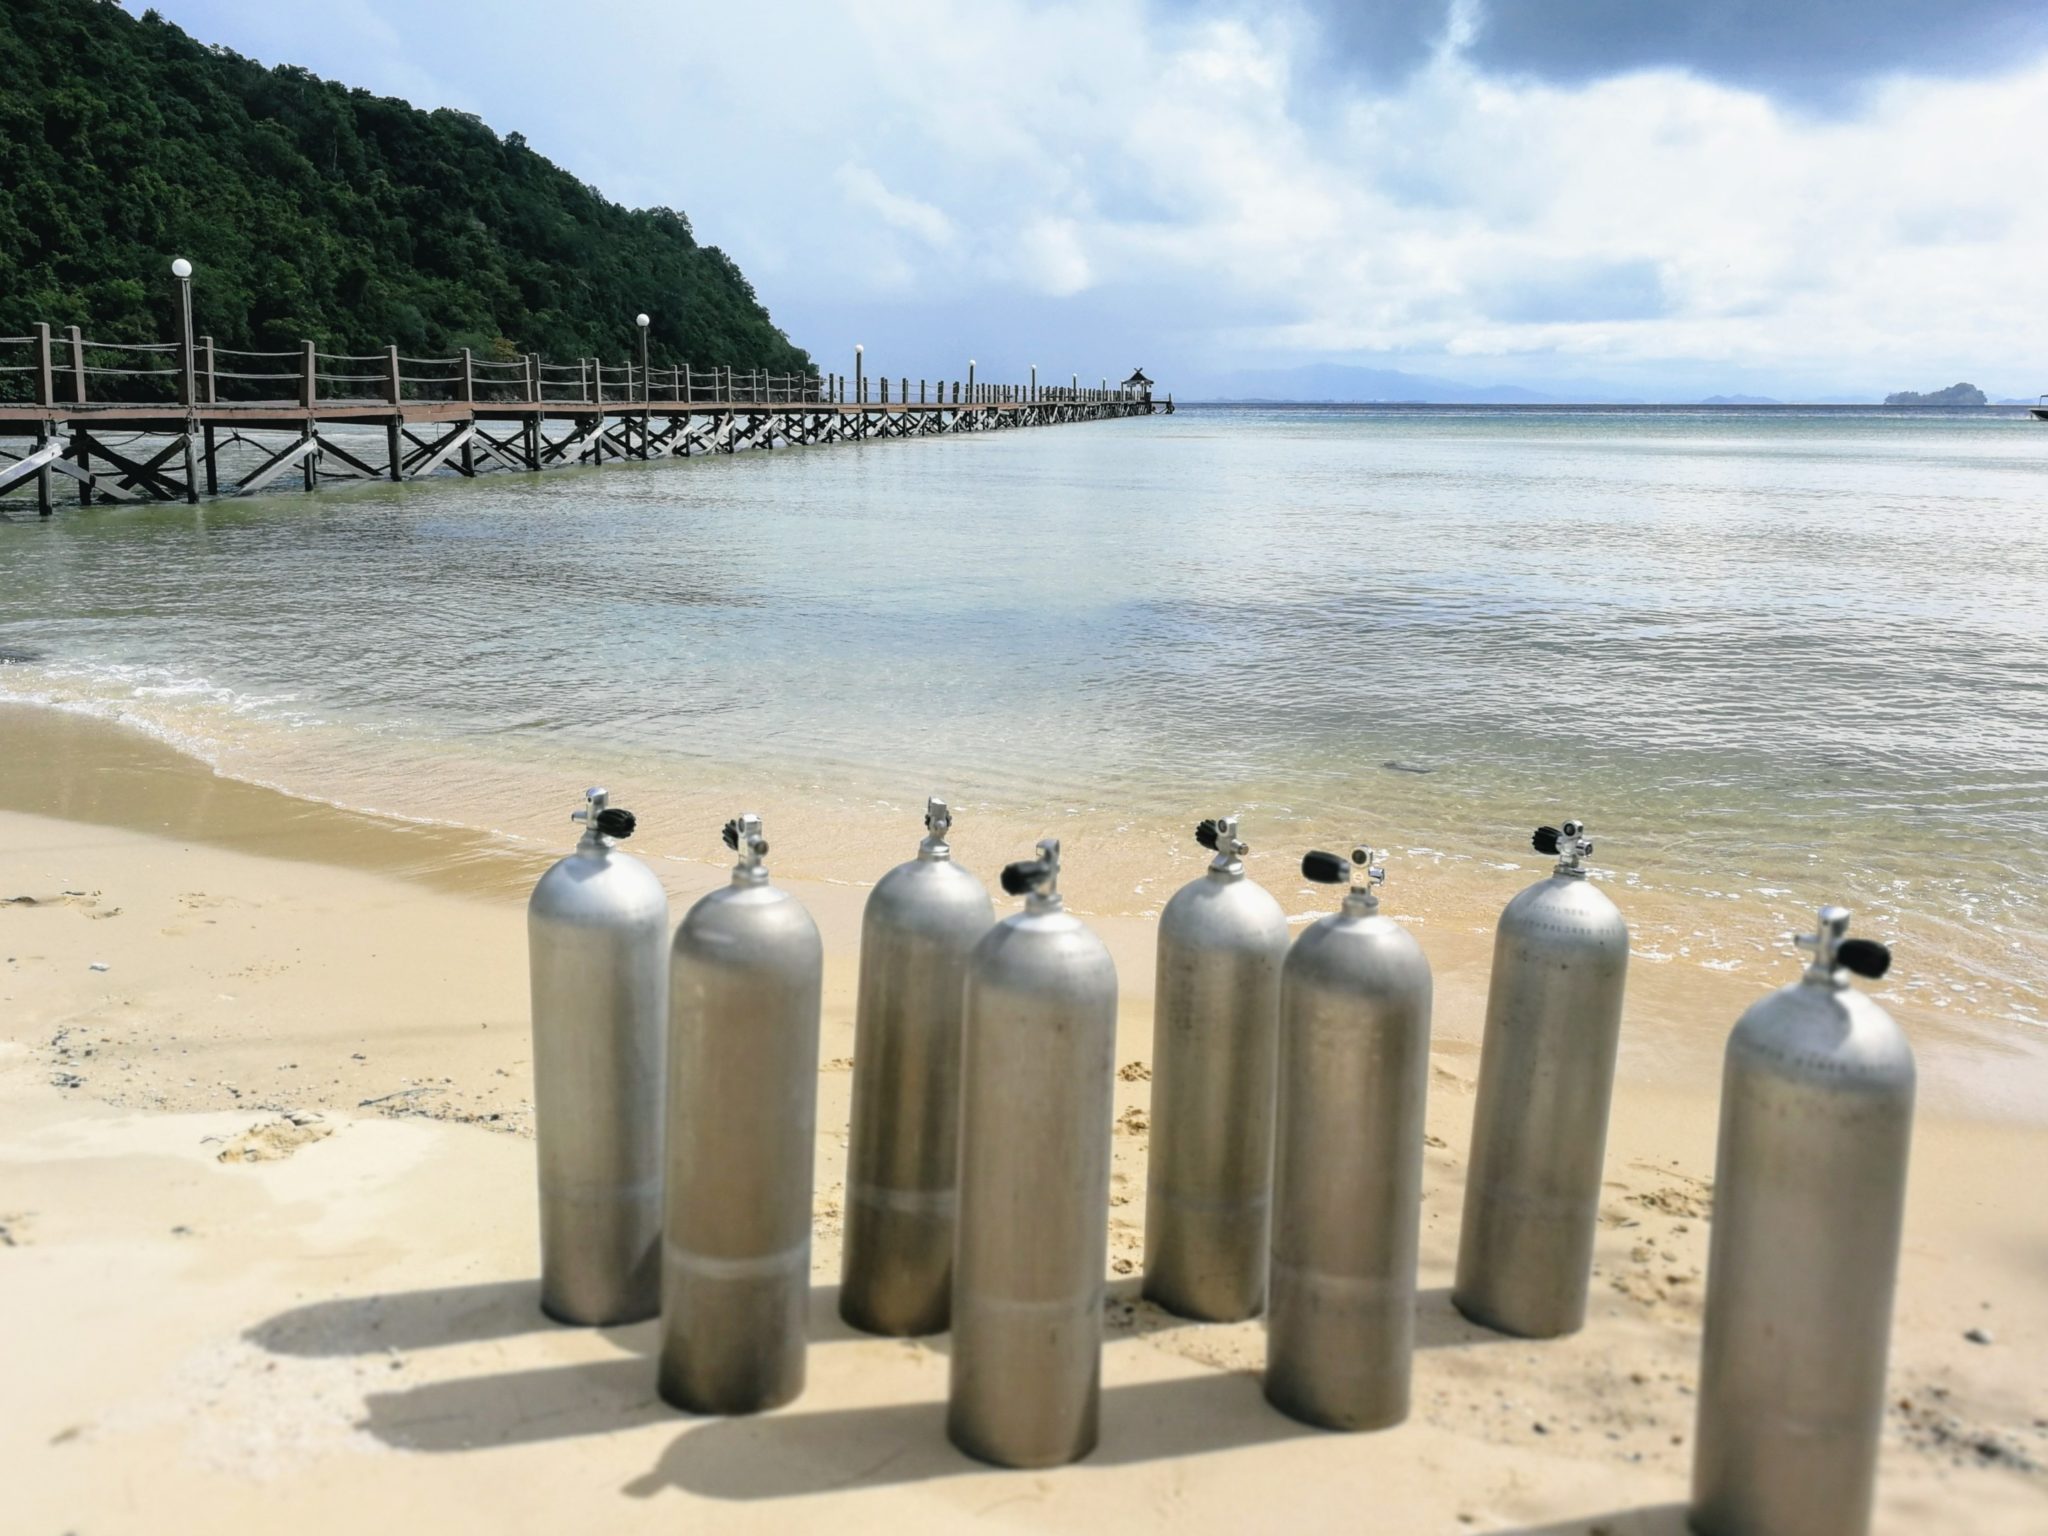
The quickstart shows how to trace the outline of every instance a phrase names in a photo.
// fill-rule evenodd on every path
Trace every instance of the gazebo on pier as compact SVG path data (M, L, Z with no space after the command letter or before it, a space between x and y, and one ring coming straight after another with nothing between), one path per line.
M1122 383L1122 388L1126 395L1150 402L1154 383L1139 368L1134 370L1132 375Z

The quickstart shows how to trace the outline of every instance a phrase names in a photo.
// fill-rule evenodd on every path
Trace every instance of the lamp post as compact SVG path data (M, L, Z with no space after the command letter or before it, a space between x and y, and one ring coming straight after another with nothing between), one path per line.
M855 401L856 405L865 403L864 384L864 346L856 343L855 352Z
M636 323L639 329L640 343L642 392L643 404L649 403L651 399L649 364L648 328L650 324L650 317L645 311L636 315Z
M191 281L194 268L186 258L178 257L171 262L170 269L178 287L178 294L181 402L189 409L194 405L196 397Z
M969 403L975 403L975 371L976 365L975 360L970 359L968 367L968 375L967 382Z

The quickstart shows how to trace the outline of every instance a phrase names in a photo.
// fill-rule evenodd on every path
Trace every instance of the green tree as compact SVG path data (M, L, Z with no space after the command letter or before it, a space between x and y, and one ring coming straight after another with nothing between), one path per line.
M664 208L629 211L468 113L429 111L199 43L151 11L132 17L111 0L8 0L0 9L0 56L8 59L8 83L0 92L0 334L20 335L42 321L110 342L162 341L176 334L168 260L182 254L197 265L196 328L226 347L283 352L310 338L325 352L447 355L467 345L481 357L635 357L634 313L648 310L653 362L805 372L812 361L775 326L746 278L720 249L698 244L685 214ZM18 398L28 376L0 374Z

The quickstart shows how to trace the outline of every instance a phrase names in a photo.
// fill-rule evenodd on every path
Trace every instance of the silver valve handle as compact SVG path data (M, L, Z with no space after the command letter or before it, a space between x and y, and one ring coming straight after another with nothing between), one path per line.
M1249 852L1249 845L1238 839L1239 817L1233 815L1206 819L1199 823L1194 833L1197 844L1217 854L1210 867L1221 869L1226 868Z
M629 838L636 828L637 820L632 811L608 806L608 790L603 787L591 787L586 790L586 807L571 814L572 821L586 824L596 837L618 840Z
M1530 840L1536 852L1558 856L1556 873L1583 875L1583 861L1591 856L1594 850L1594 843L1584 836L1585 824L1576 820L1565 820L1561 827L1539 826Z
M1844 984L1837 972L1846 971L1874 981L1888 973L1892 957L1889 947L1876 941L1848 938L1847 933L1852 914L1847 908L1828 905L1819 911L1816 933L1787 935L1797 947L1811 951L1814 957L1805 974L1805 980L1817 984L1835 986Z
M724 824L722 838L728 848L735 850L739 856L735 866L735 874L758 874L765 877L763 862L769 851L769 844L762 834L761 816L754 813L744 813Z
M1058 888L1060 861L1060 843L1058 839L1040 839L1037 845L1039 856L1036 860L1017 861L1005 866L1000 877L1003 891L1014 896L1027 896L1030 908L1058 907L1062 901Z
M953 820L947 801L937 797L929 797L924 820L928 835L922 840L921 847L925 852L942 852L948 849L948 834Z

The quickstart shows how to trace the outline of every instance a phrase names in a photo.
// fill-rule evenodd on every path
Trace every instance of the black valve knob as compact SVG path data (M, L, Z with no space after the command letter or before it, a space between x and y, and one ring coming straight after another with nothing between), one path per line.
M1014 896L1027 894L1042 879L1049 873L1049 865L1043 860L1025 860L1006 865L1001 872L1000 883L1005 892Z
M721 835L726 846L730 849L737 851L739 844L739 822L736 818L724 824Z
M608 807L597 813L594 824L595 830L603 835L622 840L633 836L637 823L634 813L624 808Z
M1879 942L1860 938L1850 938L1842 941L1836 948L1835 959L1837 964L1855 974L1871 980L1881 979L1888 971L1892 958L1889 947Z
M1200 846L1213 851L1218 848L1219 830L1216 821L1212 819L1204 819L1195 830L1194 836Z
M1546 825L1537 827L1532 837L1532 846L1539 854L1554 855L1559 853L1561 845L1560 841L1562 834L1558 828Z
M1343 883L1349 880L1351 866L1349 861L1340 855L1323 851L1312 851L1302 856L1301 871L1303 876L1313 882L1325 884Z

